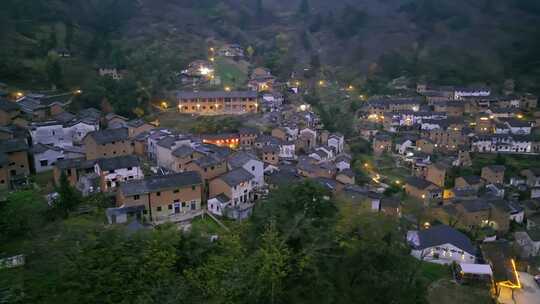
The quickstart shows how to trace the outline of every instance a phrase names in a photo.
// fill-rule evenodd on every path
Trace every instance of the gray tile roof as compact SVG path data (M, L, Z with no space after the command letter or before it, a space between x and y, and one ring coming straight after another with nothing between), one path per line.
M185 146L181 146L173 151L172 154L173 156L178 157L182 157L180 158L186 157L190 155L196 151L190 146L183 145Z
M0 153L7 153L12 152L25 151L29 149L28 145L25 139L19 138L12 138L14 139L10 139L0 140Z
M418 232L420 243L419 249L424 249L449 243L459 248L468 253L473 254L476 252L475 248L472 243L470 239L464 234L455 229L445 225L438 225L426 230L422 230Z
M8 112L12 111L16 111L20 109L20 106L16 103L3 98L0 98L0 110L6 111Z
M93 131L88 133L86 136L89 136L93 138L97 144L104 144L111 143L116 141L120 141L128 139L128 130L125 128L120 128L116 129L108 129L97 131Z
M229 155L228 161L229 165L233 168L239 168L246 164L247 163L252 160L258 160L258 158L254 155L248 152L246 152L240 151L235 153L230 156Z
M216 196L209 199L216 199L221 203L226 203L230 201L231 200L228 196L223 193L221 193Z
M407 179L407 183L418 189L425 189L434 184L433 184L426 180L419 178L415 177L411 177Z
M200 185L203 183L199 173L192 171L187 172L177 173L176 174L150 177L140 180L131 181L121 184L120 189L125 196L129 196L145 194L155 192L181 188L183 187Z
M178 91L175 96L179 99L185 99L208 98L257 98L258 95L257 92L251 91L233 91L229 92L223 91L206 91L196 92Z
M203 168L207 168L211 166L215 166L223 162L224 160L213 155L209 155L193 160L193 163L197 164L199 167Z
M60 160L56 161L55 166L59 168L60 169L66 169L70 168L79 169L87 169L91 168L95 165L96 161L94 160L87 160L84 158L76 158L74 159L68 159Z
M233 170L226 173L219 177L222 180L228 185L232 187L233 187L243 182L249 181L250 180L254 178L254 176L250 173L242 168L238 168L238 169Z
M119 156L111 158L98 159L97 162L101 170L106 171L114 170L118 169L127 168L139 167L140 165L139 159L133 155L128 155L124 156Z
M477 212L486 210L490 210L490 206L486 201L482 200L474 200L470 201L465 201L461 203L465 210L469 212Z

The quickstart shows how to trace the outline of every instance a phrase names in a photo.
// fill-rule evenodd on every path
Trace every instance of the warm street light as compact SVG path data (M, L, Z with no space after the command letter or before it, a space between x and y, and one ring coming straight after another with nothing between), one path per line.
M74 92L77 96L78 95L82 94L82 90L79 89Z
M228 86L227 86L223 89L227 92L230 92L231 90L232 89Z

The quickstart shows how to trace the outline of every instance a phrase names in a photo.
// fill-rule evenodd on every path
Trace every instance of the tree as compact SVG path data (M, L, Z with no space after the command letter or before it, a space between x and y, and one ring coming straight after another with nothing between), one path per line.
M290 270L290 262L291 256L289 251L283 240L280 236L275 226L275 222L270 222L265 231L261 237L261 243L259 248L255 253L254 257L256 268L254 272L254 278L256 281L257 293L257 299L269 299L269 303L275 303L277 299L281 298L284 292L285 284L285 279L288 275Z
M309 0L301 0L298 10L298 14L302 16L304 16L308 15L310 11L310 7Z
M59 186L57 190L59 197L54 202L52 213L53 211L53 216L57 216L62 218L66 218L69 216L69 212L73 211L82 201L82 198L79 192L70 185L66 174L62 173Z
M57 88L56 87L61 85L63 78L63 72L58 57L54 56L50 55L52 56L48 56L46 64L46 72L48 81L52 84L53 88Z
M259 22L263 19L264 15L264 10L263 1L261 0L257 0L256 3L256 16Z
M19 191L13 193L8 196L6 202L0 205L0 240L7 240L16 237L25 236L34 232L44 223L43 216L47 208L47 204L36 192L30 191Z
M65 22L65 26L66 32L64 40L65 47L68 49L71 49L74 36L75 28L73 21L69 20Z

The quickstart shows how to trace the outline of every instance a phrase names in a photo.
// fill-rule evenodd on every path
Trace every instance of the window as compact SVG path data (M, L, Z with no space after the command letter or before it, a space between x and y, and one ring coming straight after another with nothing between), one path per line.
M41 160L40 162L40 166L44 167L47 166L48 166L48 160Z
M161 192L156 192L156 196L161 196Z
M4 184L5 182L5 180L0 180L0 184Z
M252 171L255 171L255 166L252 166L251 170L252 168Z
M168 207L169 210L172 210L172 204L169 204Z
M210 169L213 170L216 168L213 166L212 165Z
M140 199L140 195L134 195L133 199L134 197L134 200L139 200Z
M114 168L113 170L109 170L109 174L115 173L115 172Z
M196 186L192 186L192 190L195 190L196 188Z
M177 189L172 192L174 193L179 193L179 191L181 190Z
M157 209L158 212L161 212L162 211L162 207L160 206L158 206Z
M131 167L128 167L127 170L130 171L134 168Z

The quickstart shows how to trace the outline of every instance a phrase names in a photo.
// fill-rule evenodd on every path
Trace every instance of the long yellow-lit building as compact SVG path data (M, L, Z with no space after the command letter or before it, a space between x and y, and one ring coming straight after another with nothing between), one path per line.
M257 92L247 91L214 91L192 92L181 91L176 93L177 104L177 108L180 113L196 114L201 115L215 115L232 114L234 115L258 112L259 106L258 96Z

